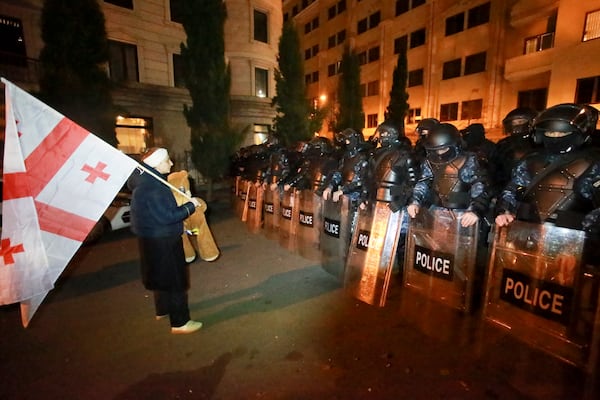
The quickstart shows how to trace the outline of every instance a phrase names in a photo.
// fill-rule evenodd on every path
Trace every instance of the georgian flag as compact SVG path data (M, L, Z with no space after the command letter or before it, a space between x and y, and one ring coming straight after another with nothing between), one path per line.
M116 149L48 106L6 80L1 79L5 85L6 123L3 180L2 229L0 252L0 305L20 302L23 327L27 326L33 315L83 241L137 165L136 161Z

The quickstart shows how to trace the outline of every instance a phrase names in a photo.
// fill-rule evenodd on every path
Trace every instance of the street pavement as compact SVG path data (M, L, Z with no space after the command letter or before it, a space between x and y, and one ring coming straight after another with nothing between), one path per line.
M597 379L549 355L513 339L508 332L484 321L479 312L467 316L403 288L398 276L393 277L386 307L373 307L352 298L319 264L291 253L262 235L249 233L227 202L213 203L207 216L222 254L215 262L196 261L190 265L192 287L189 296L192 317L205 323L200 331L187 335L171 335L168 322L154 320L152 298L139 281L137 242L128 231L113 232L98 243L80 249L26 329L21 326L18 306L0 306L0 399L279 399L286 400L331 399L598 399Z

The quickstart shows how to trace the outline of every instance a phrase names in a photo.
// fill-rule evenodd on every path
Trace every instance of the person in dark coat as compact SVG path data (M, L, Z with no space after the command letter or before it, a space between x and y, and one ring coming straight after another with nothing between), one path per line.
M169 316L172 333L190 333L202 328L202 323L191 320L188 303L189 273L184 253L182 240L183 220L190 216L200 204L196 198L178 207L170 188L151 175L148 171L135 171L129 179L127 185L132 192L131 207L131 230L138 238L142 280L145 289L153 291L157 321ZM152 148L142 157L142 162L149 171L166 180L173 164L165 148Z

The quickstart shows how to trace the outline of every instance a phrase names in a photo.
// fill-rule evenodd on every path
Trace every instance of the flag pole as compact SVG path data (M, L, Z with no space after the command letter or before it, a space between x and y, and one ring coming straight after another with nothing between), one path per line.
M139 169L153 177L166 186L180 194L184 197L190 201L192 200L192 196L189 195L162 178L146 167L140 163L138 163L138 169Z

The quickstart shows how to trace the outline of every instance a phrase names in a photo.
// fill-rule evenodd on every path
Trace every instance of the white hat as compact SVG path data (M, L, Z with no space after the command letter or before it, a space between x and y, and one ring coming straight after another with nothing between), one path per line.
M158 148L149 155L142 160L143 162L153 168L157 167L160 163L168 159L169 157L167 150L163 148Z

